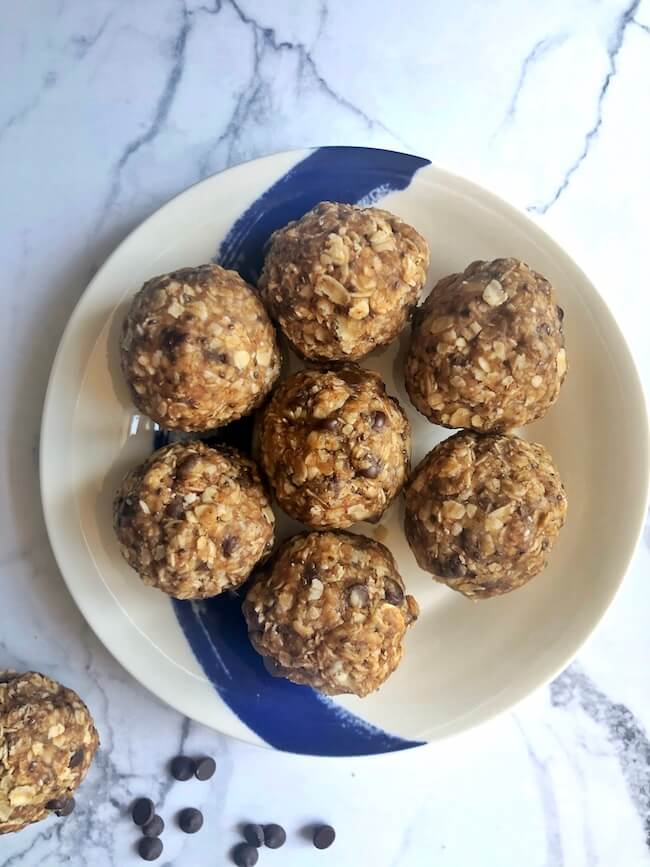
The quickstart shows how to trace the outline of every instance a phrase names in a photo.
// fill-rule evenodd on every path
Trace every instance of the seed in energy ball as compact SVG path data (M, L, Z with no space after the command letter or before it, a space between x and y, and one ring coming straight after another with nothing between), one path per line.
M179 781L187 781L194 775L196 767L194 760L189 757L180 755L172 759L170 766L171 773L174 778Z
M163 842L157 837L143 837L138 844L138 851L141 858L146 861L153 861L159 858L163 851Z
M145 837L157 837L161 835L165 826L163 818L157 814L152 817L152 819L142 826L142 832Z
M237 867L253 867L257 864L259 857L258 849L254 846L247 843L240 843L235 848L233 852L233 860Z
M336 837L336 833L333 827L328 825L324 825L316 828L313 834L313 844L318 849L325 849L330 847L334 842Z
M152 800L148 798L138 798L134 803L132 809L132 819L136 825L143 826L153 819L155 812L155 807Z
M264 842L267 848L277 849L283 846L286 841L286 833L283 827L274 823L264 825Z
M203 825L203 815L198 809L190 807L188 808L184 808L178 815L178 824L182 831L189 834L193 834L199 831Z
M195 777L201 781L207 781L214 775L216 768L216 764L213 758L209 757L204 757L196 761Z
M264 846L264 830L260 824L250 823L244 826L243 831L243 835L247 843L252 846L259 847Z

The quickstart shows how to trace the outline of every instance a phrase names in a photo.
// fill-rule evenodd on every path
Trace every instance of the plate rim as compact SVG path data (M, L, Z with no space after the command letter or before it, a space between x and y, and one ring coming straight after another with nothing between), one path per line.
M535 215L530 214L482 182L449 170L437 163L429 162L427 168L460 191L469 193L472 198L485 197L530 228L535 236L551 248L552 253L575 271L594 294L601 306L601 311L618 337L620 354L633 378L632 387L638 398L637 408L642 426L640 433L644 448L638 457L643 463L638 476L646 482L640 496L642 504L634 518L634 524L616 581L586 633L570 642L571 649L562 654L562 659L541 679L531 686L519 688L516 699L494 704L497 693L491 699L492 706L486 714L459 731L445 732L423 745L434 746L454 737L460 737L514 708L529 696L546 685L568 666L585 644L593 638L618 595L639 543L650 496L650 432L648 426L648 407L642 381L633 355L621 327L595 284L554 236ZM84 598L80 584L70 579L62 565L65 561L65 540L59 537L53 518L53 506L48 501L54 487L47 457L48 431L55 421L54 394L65 348L78 324L83 305L94 285L111 265L117 254L164 211L174 208L179 200L200 185L210 183L217 177L247 165L264 163L268 165L281 158L306 156L321 148L313 147L278 151L229 166L184 188L138 223L113 249L86 285L74 306L60 338L50 371L41 418L39 445L39 484L42 510L49 542L61 577L86 622L106 649L133 678L155 696L182 714L242 743L273 749L245 727L248 737L219 727L195 714L189 714L171 688L163 694L148 684L131 660L93 621L92 605ZM381 148L340 145L334 147L343 150L385 151L409 157L414 155ZM355 757L368 760L389 754L379 753ZM310 758L345 759L342 755Z

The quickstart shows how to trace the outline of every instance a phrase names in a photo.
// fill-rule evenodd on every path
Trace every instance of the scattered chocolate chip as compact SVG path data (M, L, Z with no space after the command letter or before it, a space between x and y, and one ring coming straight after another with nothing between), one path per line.
M184 514L185 510L183 503L183 499L181 496L177 496L166 506L166 513L169 517L174 518L180 518Z
M339 419L331 417L322 421L321 427L326 430L333 432L337 430L339 426Z
M264 842L267 847L273 849L277 849L284 845L286 841L286 832L281 826L272 823L264 826Z
M347 597L349 605L354 608L363 608L368 604L369 598L369 593L367 587L362 584L354 584L347 588Z
M196 762L195 777L201 781L207 781L214 775L216 768L216 764L213 758L209 757L203 757Z
M195 763L190 757L180 755L172 759L170 767L171 773L174 778L179 781L187 781L194 775L195 769Z
M229 535L224 538L222 545L222 551L225 558L230 558L236 549L238 540L236 536Z
M78 767L82 763L84 756L84 748L78 748L72 755L69 761L68 767L71 769Z
M76 804L74 797L70 797L65 799L63 804L60 808L55 810L56 817L66 817L70 815L75 808Z
M404 599L404 591L397 581L387 577L384 582L384 588L385 598L388 603L394 605L401 605Z
M318 849L325 849L330 847L336 839L336 833L333 827L326 825L318 827L314 830L313 839L314 846Z
M60 811L65 805L67 798L63 797L58 797L51 800L46 803L46 809L53 811Z
M240 843L235 848L233 852L233 860L237 867L253 867L257 864L259 857L258 849L246 843Z
M138 798L134 803L132 809L132 816L133 820L136 825L143 826L151 820L155 814L155 808L152 800L148 798Z
M381 466L378 462L373 460L373 461L368 467L362 468L357 471L357 475L367 478L372 479L377 478L381 470Z
M243 831L243 835L247 843L250 845L258 848L264 845L264 831L261 825L253 823L249 823L244 826Z
M142 832L145 837L157 837L161 835L165 827L164 820L157 814L152 817L152 819L142 826Z
M163 842L157 837L144 837L139 842L138 847L138 851L141 858L146 861L153 861L159 858L163 851Z
M386 414L382 411L376 411L373 415L372 426L374 430L378 431L382 429L386 424L387 418Z
M197 808L189 807L180 811L178 815L178 823L181 830L189 834L197 833L201 828L203 824L203 815Z

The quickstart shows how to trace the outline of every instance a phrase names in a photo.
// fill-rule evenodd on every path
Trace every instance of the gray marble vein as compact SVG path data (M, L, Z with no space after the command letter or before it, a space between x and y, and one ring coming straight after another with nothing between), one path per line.
M595 121L585 135L582 149L576 158L566 171L560 183L550 198L541 204L530 207L530 211L540 214L545 214L558 200L567 189L573 177L588 156L593 143L597 137L603 122L603 113L605 100L611 84L617 72L617 58L623 46L628 27L634 23L634 17L640 4L641 0L632 0L618 18L614 31L610 37L607 44L608 70L598 92Z
M561 46L567 39L567 34L556 34L554 35L546 36L536 42L524 59L515 88L512 98L500 125L499 130L512 121L515 117L520 96L532 67L552 51Z

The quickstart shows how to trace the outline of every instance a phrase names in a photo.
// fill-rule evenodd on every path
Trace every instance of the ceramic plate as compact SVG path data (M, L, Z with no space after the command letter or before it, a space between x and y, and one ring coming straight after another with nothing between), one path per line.
M410 155L360 148L323 148L275 155L230 169L187 190L150 217L120 245L90 283L67 327L55 360L45 406L41 446L42 499L52 545L69 589L92 628L125 668L158 696L192 718L242 740L288 751L319 755L359 755L401 750L464 731L513 705L564 667L600 620L621 583L640 531L645 506L648 471L647 424L641 387L625 342L600 296L567 254L529 219L486 190ZM118 330L132 295L153 275L211 260L236 269L253 283L259 271L263 246L271 232L323 200L380 204L410 222L430 241L432 262L426 292L440 276L463 269L473 259L515 256L552 280L565 313L569 374L558 401L545 418L522 432L547 446L558 465L568 493L569 517L546 571L522 589L501 598L475 603L436 583L417 566L402 534L401 502L394 505L378 526L359 524L354 529L380 539L392 549L409 590L419 601L422 616L407 637L405 659L393 677L376 693L363 700L354 697L324 698L307 688L271 678L248 643L236 593L201 603L177 602L144 585L122 560L111 527L111 501L122 475L151 451L157 434L149 420L135 412L118 365ZM408 333L390 347L367 360L405 407L413 424L413 462L450 433L427 423L411 406L402 385L402 360ZM280 538L297 527L280 519Z

